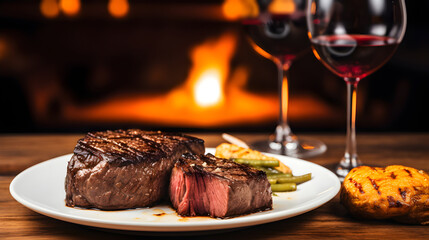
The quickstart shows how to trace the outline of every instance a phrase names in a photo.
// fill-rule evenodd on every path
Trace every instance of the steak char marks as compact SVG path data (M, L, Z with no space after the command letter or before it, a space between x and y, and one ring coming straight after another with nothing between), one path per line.
M272 205L271 188L265 173L256 169L236 163L230 160L218 158L210 154L197 156L192 154L184 154L175 165L172 171L170 183L170 199L178 214L184 216L207 216L223 218L246 214L265 210L272 209Z
M112 210L152 206L167 195L169 179L173 165L182 154L187 153L204 154L204 140L184 135L145 131L131 129L127 130L108 131L88 133L85 137L79 140L67 168L67 174L65 182L66 196L66 206L77 206L87 208L97 208L105 210Z

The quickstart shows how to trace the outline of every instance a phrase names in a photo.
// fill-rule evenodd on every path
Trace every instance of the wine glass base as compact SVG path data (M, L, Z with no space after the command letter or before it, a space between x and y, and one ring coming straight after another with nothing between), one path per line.
M335 173L340 181L343 182L345 178L350 171L352 169L345 168L340 165L339 164L336 168Z
M349 154L345 154L345 155L343 158L337 166L335 170L335 173L338 177L341 182L343 182L348 173L354 168L362 165L362 163L359 159L357 155L350 156Z
M288 156L292 157L303 158L312 157L323 154L327 149L326 145L321 141L309 138L301 138L296 141L284 144L271 141L267 140L258 141L251 144L252 148L259 151Z

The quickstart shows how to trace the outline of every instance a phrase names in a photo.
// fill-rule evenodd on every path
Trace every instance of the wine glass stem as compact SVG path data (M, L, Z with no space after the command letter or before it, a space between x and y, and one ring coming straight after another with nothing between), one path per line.
M356 133L355 129L356 117L356 109L357 101L356 103L357 91L357 87L359 79L352 79L346 78L345 80L347 84L347 130L346 145L345 154L338 167L337 168L337 174L343 177L353 168L361 165L361 161L359 159L357 154Z
M296 141L294 136L288 124L288 117L287 119L288 109L289 92L288 83L288 77L289 70L291 63L290 61L279 60L275 61L278 69L278 78L279 100L280 101L279 108L279 121L275 133L275 142L285 145Z

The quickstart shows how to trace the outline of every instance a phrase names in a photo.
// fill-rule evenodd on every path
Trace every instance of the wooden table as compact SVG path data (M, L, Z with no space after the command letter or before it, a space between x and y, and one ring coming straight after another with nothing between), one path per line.
M12 198L9 192L9 185L14 176L26 168L37 163L72 151L78 138L84 135L0 135L0 239L117 239L135 239L137 236L119 234L61 221L44 216L27 209ZM299 216L271 223L233 231L204 236L204 239L294 239L325 238L360 239L429 239L429 226L409 225L400 224L392 221L360 220L352 218L339 203L338 194L334 199L319 208ZM429 171L429 133L419 134L386 134L358 134L358 147L361 159L366 164L382 166L393 164L401 164ZM318 164L332 169L337 161L343 156L345 136L341 135L322 134L308 136L322 140L328 147L327 153L309 160ZM206 140L206 147L214 147L222 141L219 134L193 134ZM265 135L236 134L248 142L266 137ZM167 237L144 236L145 239L151 238L162 239ZM175 238L192 238L201 239L202 237L182 237Z

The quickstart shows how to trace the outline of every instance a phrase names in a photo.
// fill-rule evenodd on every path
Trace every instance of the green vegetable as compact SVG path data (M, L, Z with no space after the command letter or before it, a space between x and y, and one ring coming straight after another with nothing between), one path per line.
M277 173L266 173L268 177L279 178L288 177L292 177L294 176L290 173L287 173L279 172Z
M277 180L273 179L268 179L269 183L272 184L276 184L277 182Z
M294 183L284 183L280 184L272 184L271 187L272 191L274 192L278 192L295 191L296 189L296 184Z
M280 165L278 160L266 160L252 159L248 159L236 158L231 160L241 164L249 165L253 167L277 167Z
M279 173L279 171L273 168L265 167L260 167L256 166L258 167L252 167L262 171L266 172L267 174L270 173Z
M310 173L299 176L294 176L290 173L284 173L278 170L274 169L274 167L278 167L280 164L278 160L272 160L250 159L236 158L232 160L240 164L248 165L257 169L265 172L267 176L268 180L271 185L272 192L278 192L295 191L297 184L305 182L311 179L312 175Z
M305 182L311 180L311 173L310 173L299 176L292 176L288 177L280 175L269 176L270 179L273 179L277 180L277 183L295 183L297 184Z

